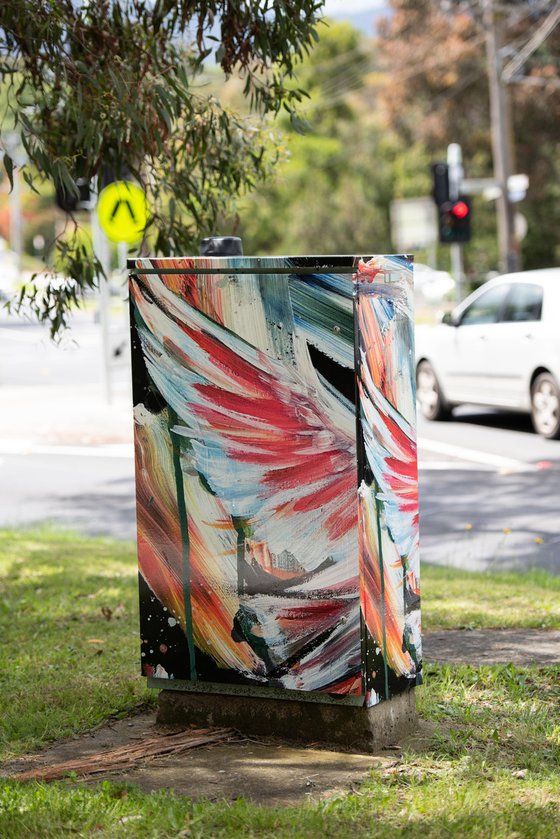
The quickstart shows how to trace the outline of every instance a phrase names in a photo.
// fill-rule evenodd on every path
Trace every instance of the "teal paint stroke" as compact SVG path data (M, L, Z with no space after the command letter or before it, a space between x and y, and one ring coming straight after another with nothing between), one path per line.
M322 275L290 280L290 296L298 331L308 341L338 363L351 369L354 365L353 347L354 343L354 331L351 282L340 277L326 277ZM337 281L337 288L331 288L326 282L328 280ZM347 290L347 295L343 297L339 289Z
M177 496L177 503L181 535L182 555L182 579L185 610L185 629L189 654L189 668L191 680L196 682L198 678L196 667L195 649L193 635L193 624L191 594L190 567L190 545L188 529L188 521L180 456L181 452L181 439L173 432L173 428L178 422L178 416L172 409L168 407L169 429L173 450L173 459Z

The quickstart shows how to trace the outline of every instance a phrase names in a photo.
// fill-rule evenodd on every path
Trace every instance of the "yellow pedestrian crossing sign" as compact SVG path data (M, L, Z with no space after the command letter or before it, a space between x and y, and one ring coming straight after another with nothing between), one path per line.
M137 184L127 181L120 180L111 183L101 191L98 198L97 211L99 222L103 230L112 241L134 244L142 238L149 215L148 206L145 193Z

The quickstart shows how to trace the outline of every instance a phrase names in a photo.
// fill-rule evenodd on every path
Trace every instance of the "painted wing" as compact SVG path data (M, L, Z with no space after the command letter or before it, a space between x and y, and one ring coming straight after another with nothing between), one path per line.
M157 275L149 275L131 285L140 320L138 328L148 371L162 395L179 419L172 432L185 439L185 456L223 503L232 519L243 521L256 540L264 540L275 554L290 549L309 572L328 558L339 560L349 555L348 535L356 523L355 437L353 412L334 398L311 371L298 369L273 359L191 307L167 289Z

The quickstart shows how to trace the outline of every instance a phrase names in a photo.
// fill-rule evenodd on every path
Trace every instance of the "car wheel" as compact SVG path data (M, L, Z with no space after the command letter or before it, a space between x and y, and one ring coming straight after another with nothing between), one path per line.
M418 364L416 375L417 392L416 393L418 405L423 416L430 420L442 420L447 419L450 415L450 409L446 402L437 378L430 363L426 361L423 361Z
M541 373L534 381L531 391L531 409L533 425L537 433L548 439L560 439L560 390L553 376L548 373Z

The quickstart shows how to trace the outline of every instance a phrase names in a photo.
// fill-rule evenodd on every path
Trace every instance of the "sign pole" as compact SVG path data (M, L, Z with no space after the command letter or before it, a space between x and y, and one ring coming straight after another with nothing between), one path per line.
M118 269L122 272L124 277L127 267L128 246L126 242L121 241L117 243L118 261Z
M4 146L14 164L12 176L13 182L9 200L10 206L10 248L16 256L16 268L18 283L21 282L22 258L22 228L21 183L20 168L27 162L27 157L22 145L20 136L15 132L11 132L3 136ZM3 155L0 151L0 161Z
M95 204L91 211L90 216L94 254L100 263L106 276L100 274L98 278L99 290L99 317L101 336L102 385L106 404L111 405L112 399L111 366L109 336L109 292L107 278L110 267L110 263L107 240L100 225Z
M92 231L94 232L95 252L105 272L105 277L99 277L99 309L103 349L103 379L106 401L109 405L112 400L111 375L112 352L109 342L109 293L108 280L110 268L110 254L108 248L108 240L117 244L119 269L126 268L127 246L141 241L149 216L149 212L145 192L134 182L118 180L110 183L96 195L96 206L92 216Z

